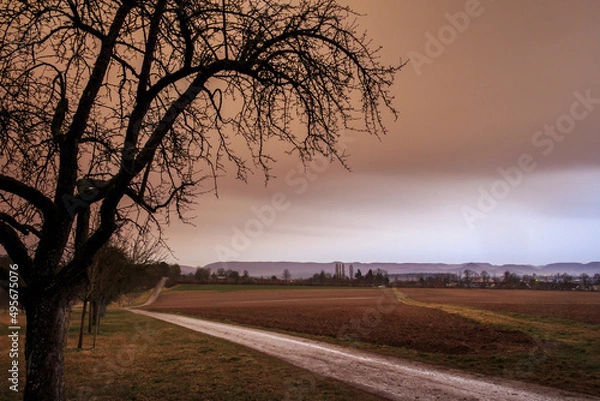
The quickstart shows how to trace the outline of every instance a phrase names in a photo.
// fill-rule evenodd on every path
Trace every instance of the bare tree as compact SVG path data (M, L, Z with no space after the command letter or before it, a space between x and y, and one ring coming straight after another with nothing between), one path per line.
M292 275L288 268L284 269L282 276L282 278L284 281L288 281L291 280L292 276Z
M490 276L488 272L485 270L483 270L480 275L482 280L482 286L483 288L487 288L490 280Z
M469 288L471 287L472 281L475 274L475 273L473 270L467 269L465 270L464 270L463 274L465 285Z
M194 275L197 280L201 282L206 282L209 280L211 273L211 269L209 268L198 267Z
M582 273L579 278L583 289L585 290L589 289L590 286L592 281L589 275L585 273Z
M22 302L27 312L25 400L65 400L63 351L65 310L86 280L94 256L114 233L129 225L143 235L160 234L160 224L174 216L184 219L194 197L202 193L215 191L216 177L229 169L241 180L254 168L262 169L267 180L276 156L273 144L278 142L305 162L318 154L346 163L338 142L342 130L353 130L378 135L383 133L382 108L395 113L388 90L399 67L381 65L377 48L357 29L355 13L331 0L284 1L274 0L33 0L1 3L0 12L0 243L19 267Z
M89 320L88 333L92 333L93 327L93 346L95 349L96 339L99 329L101 317L107 306L128 290L126 286L128 275L135 274L133 267L133 261L125 248L109 242L97 252L92 263L88 268L88 273L89 281L85 289L80 296L83 301L83 305L80 330L78 344L78 348L82 348L83 344L83 324L86 312L86 306L89 302Z

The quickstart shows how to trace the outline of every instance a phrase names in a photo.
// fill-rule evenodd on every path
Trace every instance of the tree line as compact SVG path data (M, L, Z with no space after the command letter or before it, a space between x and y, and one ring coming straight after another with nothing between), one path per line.
M84 333L93 334L91 348L95 347L102 319L105 315L106 309L111 303L118 302L122 304L130 301L133 295L154 287L160 278L169 276L170 284L175 283L180 279L181 270L179 265L153 260L153 250L140 250L130 246L119 244L115 241L111 241L100 249L87 270L88 280L77 289L77 295L70 304L65 317L65 333L68 333L72 316L73 306L78 303L82 303L82 309L80 317L80 327L77 348L84 348ZM9 256L0 254L0 272L4 272L12 262ZM6 297L6 292L0 289L0 301ZM2 305L8 305L8 303L2 301ZM67 337L65 334L65 346Z
M380 269L369 269L364 275L360 269L355 272L353 266L349 265L347 269L343 263L336 263L334 273L327 272L323 270L306 279L300 278L295 279L289 269L284 269L280 276L274 275L267 277L251 277L247 269L241 273L236 270L221 267L214 271L207 267L198 267L195 273L183 276L178 281L182 283L220 284L282 284L305 285L359 286L388 285L390 281L387 271Z
M527 274L521 275L507 270L500 276L493 275L484 270L479 273L469 269L456 273L439 273L395 275L394 280L398 285L406 287L443 288L451 287L468 288L513 289L563 290L600 291L600 272L591 276L586 273L574 275L565 272L548 275Z
M457 273L428 273L390 274L385 270L379 268L369 269L365 274L360 269L354 269L353 265L346 266L342 263L336 263L333 273L322 270L308 278L294 278L289 269L285 269L280 276L274 275L267 277L252 277L246 269L241 273L237 270L221 268L213 271L208 267L198 267L195 273L180 277L178 283L223 284L291 285L308 286L391 286L433 288L453 288L516 289L600 291L600 273L590 275L585 273L577 275L565 273L546 275L529 274L521 275L507 270L501 275L492 274L484 270L479 273L470 269L466 269Z

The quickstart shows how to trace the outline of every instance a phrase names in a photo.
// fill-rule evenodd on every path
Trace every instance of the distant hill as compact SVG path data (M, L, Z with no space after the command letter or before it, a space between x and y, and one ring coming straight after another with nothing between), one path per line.
M187 265L180 265L181 273L182 275L193 274L196 272L197 268L198 267L195 267Z
M346 266L353 265L355 273L359 268L364 275L370 269L376 270L378 268L385 270L391 275L396 274L435 273L457 273L468 269L480 273L484 270L490 274L500 276L507 270L520 275L528 274L549 275L567 273L573 275L578 275L585 273L591 276L600 272L600 262L591 262L586 264L578 263L556 263L540 266L521 264L496 265L482 262L470 262L462 264L428 263L376 263L344 262ZM246 269L252 277L270 277L274 275L280 278L285 268L289 270L294 278L308 278L323 270L328 273L334 274L335 261L328 263L306 262L233 262L218 262L203 266L215 271L220 268L236 270L241 273ZM182 273L185 267L182 266Z
M556 263L550 264L545 266L544 269L563 273L564 272L575 275L578 275L584 273L590 274L590 272L600 273L600 262L591 262L586 264L574 263Z

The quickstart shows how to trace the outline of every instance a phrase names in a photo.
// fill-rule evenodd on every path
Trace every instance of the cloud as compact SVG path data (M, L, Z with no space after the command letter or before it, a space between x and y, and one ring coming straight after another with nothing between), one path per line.
M334 163L300 185L302 176L298 161L280 151L273 172L277 177L266 187L258 171L246 185L227 176L220 181L220 200L201 198L196 209L198 228L190 229L176 225L169 230L180 258L206 263L216 260L214 247L230 241L232 226L242 226L253 217L252 208L267 204L275 193L283 193L292 204L241 254L241 259L331 260L336 259L459 262L469 260L536 263L600 258L594 238L599 238L598 212L600 167L600 106L583 119L560 141L555 141L551 152L533 142L536 133L570 112L577 92L600 98L600 53L598 49L600 2L594 0L485 2L486 11L418 76L409 68L400 72L394 90L400 115L396 122L388 115L384 118L390 133L381 140L359 135L348 146L352 174ZM426 31L435 32L448 21L444 14L463 10L465 1L428 2L377 0L370 1L346 0L356 11L368 13L358 21L383 48L382 57L393 64L405 59L410 50L423 49ZM487 188L499 178L499 170L515 166L522 154L531 154L537 167L497 205L477 231L469 231L460 212L462 206L477 202L480 187ZM285 179L292 171L295 184Z

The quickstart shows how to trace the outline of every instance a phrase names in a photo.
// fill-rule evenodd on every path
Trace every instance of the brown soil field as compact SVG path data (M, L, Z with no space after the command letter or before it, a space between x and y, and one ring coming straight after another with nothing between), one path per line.
M413 299L421 302L459 305L498 312L508 312L543 317L549 317L572 320L592 324L600 324L600 293L592 292L557 291L511 290L458 289L457 289L402 288L401 291Z
M206 318L315 335L352 339L383 345L413 349L418 351L448 354L468 354L489 355L501 353L522 353L530 349L534 343L532 338L522 332L503 329L437 310L399 303L391 289L354 289L298 290L290 289L223 292L201 291L164 292L147 310L161 312L177 312Z

